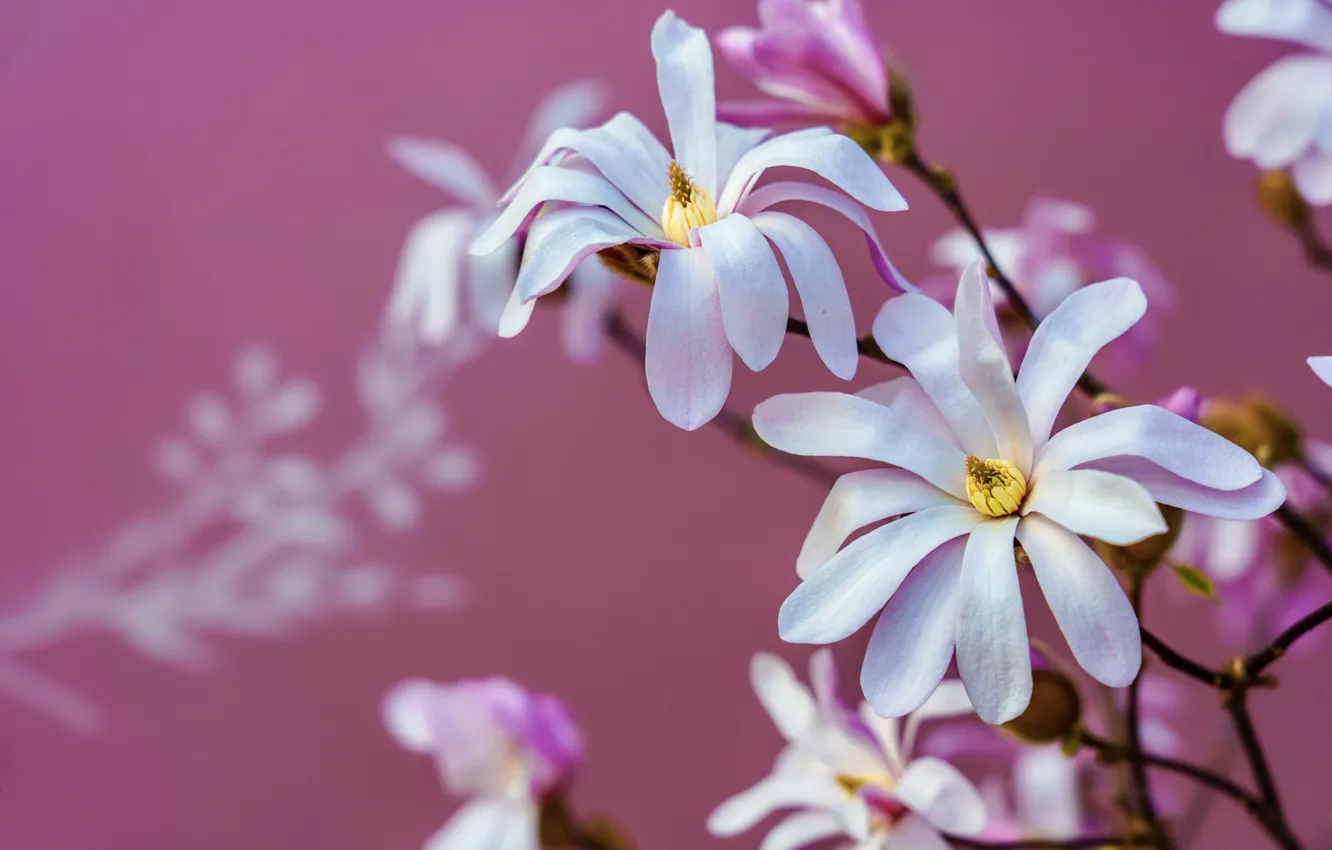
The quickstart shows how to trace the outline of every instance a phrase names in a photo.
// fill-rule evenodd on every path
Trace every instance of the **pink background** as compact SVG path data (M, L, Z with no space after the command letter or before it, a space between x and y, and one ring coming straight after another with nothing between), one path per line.
M286 367L320 381L330 401L307 450L336 448L363 427L347 389L356 353L374 337L403 234L416 218L447 203L386 159L384 139L400 131L459 141L495 172L507 167L529 110L552 84L582 76L608 77L615 102L662 130L647 35L659 6L622 0L395 2L10 0L0 17L0 469L5 469L0 595L4 610L22 610L59 566L173 494L150 472L147 452L198 388L226 385L236 349L254 340L271 342ZM379 728L376 703L387 685L410 674L446 679L501 672L567 699L590 738L590 759L576 799L622 820L644 848L758 846L759 832L727 843L705 836L709 808L763 774L778 744L747 687L746 662L755 649L780 649L803 667L804 648L778 647L775 610L795 583L793 557L822 496L817 487L744 455L717 432L680 433L654 414L636 367L613 352L595 367L570 367L558 354L558 322L541 312L522 338L488 347L446 390L452 436L476 450L482 477L467 494L430 497L414 532L371 541L379 558L449 569L467 578L472 602L459 612L326 620L283 641L221 639L221 664L204 676L169 670L97 631L24 657L95 697L107 716L102 736L82 738L18 702L0 699L0 846L29 849L415 848L448 814L428 761L396 750ZM1105 230L1143 246L1178 289L1182 308L1168 324L1163 358L1124 389L1143 400L1190 381L1212 394L1261 388L1301 414L1313 434L1332 438L1332 395L1302 365L1306 355L1332 352L1332 280L1307 271L1293 242L1265 221L1252 203L1253 169L1224 155L1219 122L1230 97L1284 47L1218 35L1211 1L870 2L872 23L915 77L928 156L954 167L977 214L991 226L1011 226L1034 191L1080 200L1097 210ZM1281 697L1261 692L1253 701L1295 827L1311 847L1332 846L1331 687L1326 656L1283 661ZM908 275L927 273L927 244L950 224L942 209L905 175L892 174L914 209L877 219L886 242ZM808 346L794 339L764 375L739 371L731 402L743 408L778 390L832 387ZM1205 602L1182 605L1153 599L1158 630L1200 658L1220 659ZM882 293L853 234L830 222L864 328ZM1256 832L1228 802L1218 802L1201 847L1255 847ZM676 11L708 30L755 20L750 2L685 0ZM1197 754L1217 711L1201 694L1180 723ZM859 647L840 647L847 681L854 680ZM742 81L722 70L722 94L748 94ZM641 325L647 300L634 291L625 300Z

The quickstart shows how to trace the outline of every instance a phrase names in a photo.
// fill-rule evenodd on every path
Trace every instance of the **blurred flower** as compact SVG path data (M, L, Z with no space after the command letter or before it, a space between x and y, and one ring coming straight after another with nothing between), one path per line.
M554 697L531 694L506 678L491 678L444 685L418 679L403 681L386 692L382 707L383 722L391 736L405 749L435 757L445 787L454 794L471 797L425 845L430 850L475 850L494 847L498 850L537 850L540 807L545 796L562 788L583 758L582 739L563 705Z
M775 359L786 332L789 298L783 273L768 239L781 251L804 306L815 348L835 374L850 379L857 365L854 317L837 262L825 241L802 220L767 208L782 201L803 200L826 205L861 226L883 279L903 287L882 250L862 203L880 210L903 210L907 205L876 165L849 139L823 128L774 137L767 130L744 130L716 122L712 56L706 35L667 12L657 22L651 35L660 92L674 146L674 158L636 117L622 112L600 127L585 131L562 129L552 134L526 175L505 195L502 215L472 244L472 253L485 256L509 243L516 232L528 234L518 284L501 323L501 335L513 336L524 327L538 297L556 290L574 266L593 253L636 245L656 258L655 282L647 330L646 373L649 391L663 416L681 428L695 429L715 417L730 391L732 347L749 368L760 371ZM830 180L851 197L823 187L791 182L775 183L750 192L764 170L780 166L804 168ZM563 208L541 212L552 201Z
M849 124L882 125L890 119L888 75L882 55L869 30L859 0L759 0L758 11L761 28L731 27L719 33L714 40L721 54L736 70L772 99L720 104L718 117L742 126L768 126L792 124Z
M1095 232L1095 215L1082 204L1039 197L1029 201L1022 224L1014 229L985 229L983 235L1000 268L1008 275L1037 316L1049 315L1070 293L1096 281L1125 277L1138 281L1153 309L1143 319L1105 348L1111 370L1124 371L1141 364L1150 355L1157 336L1156 317L1173 306L1173 292L1168 282L1140 249L1126 242ZM964 229L958 228L937 239L932 248L932 260L955 271L954 276L940 275L922 285L924 289L943 303L950 304L955 288L956 274L982 258L978 244ZM1018 321L1001 288L992 284L993 296L1001 322ZM1019 360L1024 349L1019 335L1011 337L1010 355Z
M942 845L940 831L972 836L985 826L985 806L977 791L961 773L938 757L913 758L914 743L921 721L970 714L972 709L958 681L944 682L899 731L897 720L879 718L864 704L857 716L845 708L836 697L836 674L831 653L824 649L811 658L810 675L813 692L798 682L787 663L775 656L760 653L754 657L750 675L756 695L787 742L770 776L721 804L709 817L708 828L713 835L730 836L744 832L775 811L791 808L800 810L775 826L763 841L764 850L791 850L834 836L850 836L864 848L886 846L902 850L931 850Z
M1226 0L1216 12L1216 25L1227 34L1283 39L1316 51L1281 58L1258 75L1239 93L1225 113L1224 128L1225 145L1232 156L1253 160L1257 167L1266 171L1289 168L1296 188L1311 204L1332 204L1332 9L1319 0Z
M987 827L982 835L985 840L1007 842L1026 840L1069 840L1080 834L1083 820L1082 794L1084 786L1081 759L1065 755L1058 744L1018 748L1012 762L1011 774L1006 781L984 784L983 791L988 811Z
M850 636L884 608L868 645L861 681L867 698L883 716L902 716L922 704L940 681L956 648L959 674L981 718L1002 724L1022 713L1031 698L1032 672L1014 546L1020 543L1076 659L1094 678L1111 687L1127 686L1137 673L1142 658L1137 618L1112 572L1081 536L1124 546L1167 530L1157 502L1222 517L1252 519L1268 514L1285 499L1282 484L1245 451L1201 427L1152 404L1120 409L1087 419L1049 437L1058 412L1094 354L1142 316L1147 304L1136 282L1122 279L1087 286L1066 298L1037 328L1016 381L1003 349L983 268L977 263L961 276L955 314L920 293L890 299L874 321L874 338L887 355L904 364L913 374L851 395L825 392L778 396L758 405L753 424L764 442L792 454L865 458L898 467L857 471L839 478L812 527L796 563L803 582L780 608L779 632L787 642L827 644ZM840 549L854 529L898 516Z
M425 340L438 341L448 336L465 320L492 334L497 333L504 308L515 285L521 248L520 239L508 240L488 257L471 257L467 252L468 245L496 216L501 193L472 155L450 143L400 136L390 141L389 154L410 173L447 191L465 205L430 213L415 224L405 240L386 317L390 322L412 326ZM563 344L570 359L581 362L597 358L603 346L603 322L619 281L596 262L578 269L564 317ZM518 168L545 137L558 127L584 124L600 110L605 95L595 83L575 82L554 90L535 110L519 160ZM465 299L468 317L463 319Z

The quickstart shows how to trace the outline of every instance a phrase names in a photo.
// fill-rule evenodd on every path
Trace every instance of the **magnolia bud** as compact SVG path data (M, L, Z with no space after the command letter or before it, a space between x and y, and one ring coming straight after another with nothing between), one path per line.
M1144 577L1164 560L1177 539L1183 524L1185 512L1173 506L1158 505L1167 524L1167 531L1127 546L1116 546L1097 540L1095 546L1097 552L1107 564L1131 576Z
M1253 454L1263 465L1270 468L1283 463L1298 461L1302 457L1301 446L1302 438L1298 426L1289 415L1261 396L1253 396L1242 401L1219 399L1209 400L1204 409L1201 421L1203 426L1236 444Z
M1032 744L1044 744L1062 740L1078 727L1081 716L1081 701L1078 691L1069 677L1055 668L1037 668L1032 670L1033 684L1031 700L1026 710L1016 718L1001 725L1003 729L1021 741Z
M1310 223L1310 213L1308 205L1295 186L1288 170L1262 172L1259 182L1257 194L1259 202L1264 211L1280 225L1298 231L1304 230Z

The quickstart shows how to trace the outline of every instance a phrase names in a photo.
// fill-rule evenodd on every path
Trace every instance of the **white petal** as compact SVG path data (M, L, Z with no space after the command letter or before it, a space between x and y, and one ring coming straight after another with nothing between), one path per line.
M861 674L861 686L868 701L879 716L899 717L917 710L936 692L953 656L959 598L958 589L965 539L959 538L943 544L919 563L902 583L880 615L866 647Z
M995 437L999 456L1016 465L1025 474L1030 473L1032 453L1032 435L997 324L990 294L990 286L983 262L978 262L967 267L962 274L957 293L955 316L959 346L959 369L963 380L978 402Z
M963 448L970 454L985 458L994 458L999 454L996 441L982 409L960 375L959 348L954 317L945 307L922 294L907 293L890 300L883 305L873 325L873 336L884 353L905 365L952 427Z
M768 776L752 787L726 800L713 811L707 821L708 832L715 836L728 837L747 831L776 810L791 807L833 808L845 801L846 795L831 774L800 773L793 771L780 771Z
M784 258L801 301L811 340L817 353L832 372L845 381L854 377L859 359L854 318L848 292L836 259L828 245L814 229L793 216L776 212L762 212L752 217L753 222L765 236L773 242Z
M516 276L520 263L522 246L517 238L507 242L496 251L484 256L467 255L467 291L472 319L479 327L492 334L496 332L508 301L515 290Z
M497 333L502 338L513 338L526 327L536 307L536 300L524 300L515 286L499 318Z
M725 330L732 348L753 371L763 370L774 360L785 336L789 301L784 275L767 240L754 223L743 215L732 215L700 228L697 233L715 272Z
M1269 471L1263 470L1260 480L1244 488L1232 490L1218 490L1204 486L1169 472L1151 461L1134 457L1114 457L1088 463L1084 468L1101 470L1131 478L1143 486L1156 502L1181 508L1190 512L1232 520L1253 520L1269 515L1286 500L1286 491L1279 478Z
M1309 357L1307 363L1314 372L1316 376L1326 384L1332 387L1332 356Z
M424 679L410 679L393 686L384 696L381 705L381 717L387 731L399 746L414 752L423 753L432 752L436 739L435 728L431 721L431 706L440 687Z
M1332 204L1332 152L1310 151L1294 163L1292 170L1292 177L1299 192L1310 204L1319 205Z
M516 285L521 298L530 300L553 291L590 255L605 248L641 240L643 235L611 212L594 208L571 208L553 212L539 217L530 228Z
M449 192L462 201L478 208L488 208L494 205L498 196L498 190L475 159L460 147L446 142L410 137L396 137L391 140L388 147L389 155L410 173Z
M902 467L920 476L941 489L961 499L965 498L965 456L953 445L934 433L919 430L912 419L872 401L843 393L822 392L780 395L763 402L755 409L753 424L760 438L773 447L796 455L864 458Z
M1079 422L1055 435L1038 453L1034 474L1037 479L1050 472L1122 455L1144 458L1157 464L1172 473L1207 487L1224 490L1236 490L1254 483L1262 477L1262 468L1250 454L1224 438L1165 409L1152 405L1141 405L1111 411Z
M1019 715L1028 705L1031 696L1032 678L1026 625L1013 547L1017 517L984 522L971 533L964 555L960 587L961 597L957 643L957 666L968 695L981 718L992 724L1003 723Z
M467 243L476 220L468 210L447 210L426 216L414 225L405 240L395 274L393 289L386 311L386 319L394 324L409 325L426 339L436 341L444 339L458 326L460 310L461 279Z
M1067 840L1076 837L1081 826L1080 785L1076 761L1063 754L1058 743L1050 746L1025 748L1014 764L1014 791L1021 822L1044 838L1052 840Z
M918 816L908 815L892 827L888 833L886 845L867 843L852 850L951 850L951 845L940 836L935 828L923 818Z
M850 544L804 581L784 602L779 613L779 635L787 642L825 644L844 639L859 629L884 606L913 567L944 542L967 533L984 518L972 508L942 506L904 517L872 531Z
M1125 277L1086 286L1070 294L1040 323L1030 342L1017 378L1017 387L1030 423L1035 447L1038 451L1049 436L1056 418L1066 399L1096 353L1109 342L1117 338L1142 317L1146 309L1146 299L1137 283Z
M750 681L755 694L779 731L788 742L796 743L816 721L817 709L810 691L798 681L789 665L780 657L767 653L756 653L753 658L750 667Z
M598 80L585 79L572 81L559 86L549 92L538 104L530 118L523 147L525 156L529 156L555 131L562 128L580 128L585 126L604 110L609 99L606 86ZM526 163L524 158L519 167Z
M690 26L667 10L657 21L651 35L652 52L656 61L658 86L677 161L686 172L715 198L717 194L716 105L712 54L706 35L703 30Z
M884 519L936 507L965 505L925 480L907 471L895 469L868 469L843 475L836 481L810 529L797 559L797 574L804 579L829 560L854 530Z
M1164 532L1167 526L1156 502L1145 488L1130 478L1090 469L1049 472L1036 480L1022 509L1024 515L1033 512L1042 514L1072 532L1096 538L1115 545L1124 546Z
M844 827L841 819L830 813L819 811L809 811L791 815L770 830L761 843L760 850L796 850L824 839L844 834Z
M903 745L904 753L909 757L914 750L919 725L924 721L934 719L942 719L975 714L975 709L966 693L964 684L958 679L951 679L940 683L924 704L910 714L904 724ZM961 551L958 551L958 564L959 574L955 579L960 580Z
M810 686L820 710L827 711L837 710L841 705L838 693L838 676L836 662L831 649L823 648L812 652L809 663L809 674Z
M1251 158L1261 169L1275 169L1287 166L1312 144L1320 120L1332 105L1332 58L1310 55L1295 55L1280 59L1256 76L1237 96L1226 111L1224 122L1224 135L1227 148L1233 157Z
M860 389L854 394L890 408L913 423L914 428L934 432L957 445L951 426L916 380L908 375Z
M841 134L788 133L765 142L742 156L729 176L717 205L717 210L729 212L737 208L759 175L768 168L785 166L809 170L829 181L860 203L880 211L898 211L908 209L905 200L874 161L851 139Z
M704 249L663 250L651 301L646 342L646 372L649 391L659 411L669 421L681 428L694 430L712 419L720 410L728 395L731 378L731 350L726 340L716 282Z
M1189 522L1201 521L1207 523L1208 539L1203 563L1199 564L1214 578L1223 581L1230 581L1237 578L1256 562L1266 541L1262 522L1214 519L1209 521L1200 518Z
M1216 12L1215 23L1222 32L1233 35L1278 38L1300 43L1318 50L1332 51L1332 10L1317 0L1226 0Z
M893 790L894 797L940 830L961 835L974 835L985 827L987 811L979 791L957 769L937 758L925 757L911 762Z
M446 826L427 840L422 850L476 850L483 847L495 850L538 850L536 814L534 807L526 801L479 799L465 805L457 811Z
M1110 687L1126 687L1136 676L1141 664L1141 646L1138 619L1114 574L1095 552L1075 534L1039 516L1024 517L1018 528L1017 536L1029 558L1043 593L1078 663L1097 680Z

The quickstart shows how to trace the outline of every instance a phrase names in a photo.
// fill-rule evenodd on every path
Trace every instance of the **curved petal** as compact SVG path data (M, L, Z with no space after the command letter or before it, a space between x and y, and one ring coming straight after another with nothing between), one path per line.
M1141 641L1137 616L1114 574L1095 552L1075 534L1040 516L1024 517L1018 527L1017 536L1029 558L1043 593L1078 663L1094 678L1110 687L1126 687L1137 676L1141 663Z
M1206 487L1223 490L1236 490L1251 485L1262 477L1262 468L1249 453L1222 437L1169 411L1154 405L1141 405L1109 411L1079 422L1055 435L1038 454L1033 475L1038 478L1050 472L1122 455L1145 458L1172 473Z
M458 325L460 313L461 279L466 248L475 220L470 211L454 209L434 213L417 222L406 236L395 274L393 289L386 310L386 317L391 323L410 326L425 339L435 341L446 339Z
M942 831L963 835L974 835L985 827L987 810L979 791L955 768L938 758L924 757L911 762L893 790L893 795L902 803Z
M866 648L861 674L861 687L876 714L885 717L899 717L918 710L939 687L954 652L959 595L958 590L965 539L957 538L941 545L912 569L881 613Z
M1309 357L1307 362L1310 367L1318 378L1330 386L1332 386L1332 357L1327 356Z
M1130 478L1142 485L1156 502L1177 507L1190 512L1230 520L1253 520L1269 515L1286 500L1286 490L1279 477L1264 469L1260 479L1249 486L1233 490L1220 490L1207 487L1167 471L1157 464L1145 459L1136 457L1113 457L1088 463L1082 468L1099 470Z
M1226 0L1216 12L1215 23L1220 31L1232 35L1277 38L1300 43L1317 50L1332 51L1332 10L1317 0Z
M1090 536L1118 546L1125 546L1167 531L1167 526L1155 500L1143 486L1130 478L1092 469L1053 471L1036 480L1022 508L1022 514L1039 513L1075 534Z
M932 484L909 472L897 469L868 469L849 473L838 478L815 519L797 558L797 573L803 580L828 561L855 530L878 521L935 507L966 506L963 502L945 493Z
M814 229L793 216L776 212L763 212L752 217L752 221L764 235L773 242L784 258L801 301L811 340L819 356L833 373L845 381L854 377L859 359L854 318L848 292L836 259L828 245Z
M469 153L454 144L420 138L403 136L390 139L387 152L399 165L415 176L444 189L462 201L477 208L488 208L494 205L499 192L483 169Z
M876 844L869 842L857 846L852 850L908 850L951 850L951 845L922 817L909 815L891 827L888 837L889 845Z
M609 99L607 88L600 80L583 79L568 82L556 87L546 94L533 111L527 129L522 147L524 157L518 164L519 168L527 161L526 157L539 147L554 131L563 128L580 128L585 126L604 110Z
M806 169L824 178L865 206L882 211L898 211L908 209L905 200L874 161L851 138L835 133L812 133L805 131L780 135L758 146L742 156L729 176L717 204L718 212L735 210L759 175L768 168L785 166Z
M899 414L911 420L918 429L933 431L957 445L951 426L915 379L907 375L863 388L854 394L891 408Z
M1125 277L1081 287L1069 295L1038 326L1030 342L1017 378L1017 388L1028 417L1036 449L1040 449L1049 436L1056 418L1065 401L1096 353L1107 344L1121 335L1145 314L1147 303L1139 284Z
M922 294L906 293L883 304L873 326L874 339L886 355L905 365L952 427L963 448L970 454L985 458L998 457L998 447L992 430L980 405L961 377L957 331L953 315L941 305Z
M980 406L995 437L999 456L1016 465L1025 475L1030 473L1032 454L1032 434L996 321L990 294L990 286L983 262L969 264L962 274L957 293L955 317L959 347L959 369L962 379Z
M781 657L768 653L756 653L751 660L750 671L751 685L760 702L778 730L788 742L795 743L805 734L816 721L817 710L811 691L800 683L789 665Z
M1305 200L1311 204L1320 206L1332 204L1332 152L1310 151L1296 161L1292 167L1292 176L1296 187Z
M467 294L470 306L469 313L476 324L490 334L496 333L507 303L515 290L516 277L520 264L522 248L520 240L514 239L505 243L493 253L483 256L467 255Z
M1332 103L1332 58L1313 55L1294 55L1280 59L1256 76L1236 97L1224 115L1224 135L1227 148L1232 156L1252 159L1261 169L1275 169L1287 166L1304 150L1312 144L1320 119Z
M641 234L614 214L604 210L584 207L560 210L538 217L529 230L516 285L521 299L528 301L548 293L558 287L582 261L599 250L622 244L641 241Z
M841 819L834 815L823 811L808 811L791 815L771 829L760 844L760 850L797 850L826 838L844 834L844 826Z
M964 553L960 585L961 598L957 642L957 666L968 695L981 718L989 723L999 724L1017 717L1028 706L1033 686L1026 624L1015 559L1013 541L1018 518L985 521L972 531Z
M913 419L872 401L843 393L816 392L811 393L779 395L760 404L754 411L753 425L760 438L773 447L796 455L864 458L902 467L960 499L965 499L965 456L958 448L936 434L920 430Z
M681 429L694 430L712 419L720 410L729 392L732 365L731 351L722 322L722 312L712 268L703 248L663 250L651 299L646 342L646 374L649 391L663 417Z
M689 175L713 196L717 196L716 104L712 54L706 35L702 30L691 26L667 10L657 21L651 35L652 52L657 64L657 82L677 161Z
M726 837L737 835L751 828L773 812L789 807L834 808L845 802L846 794L832 775L779 770L768 776L752 787L726 800L711 813L707 822L707 829L713 836Z
M516 286L512 291L501 313L497 328L497 335L502 338L512 338L525 329L535 309L536 301L522 299Z
M775 358L785 337L789 300L784 276L767 240L754 223L742 215L732 215L698 229L697 233L715 272L724 326L730 344L749 368L756 371L766 368Z
M786 642L826 644L844 639L857 631L886 604L910 571L928 554L949 540L968 533L984 519L976 510L962 507L940 507L909 515L870 532L848 545L796 589L782 604L779 615L779 634Z

